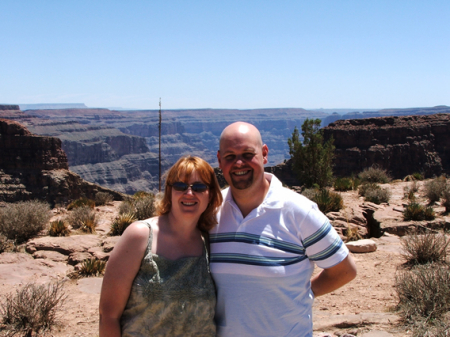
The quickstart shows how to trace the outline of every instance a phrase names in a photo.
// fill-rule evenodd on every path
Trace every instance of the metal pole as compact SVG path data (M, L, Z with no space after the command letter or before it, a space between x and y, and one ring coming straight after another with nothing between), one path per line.
M161 126L162 122L161 109L161 99L160 97L159 104L159 190L161 193Z

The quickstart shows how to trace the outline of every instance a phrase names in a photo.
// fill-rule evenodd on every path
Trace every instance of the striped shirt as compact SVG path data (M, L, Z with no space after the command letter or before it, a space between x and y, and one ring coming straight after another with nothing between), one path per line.
M216 314L216 322L218 326L218 336L312 336L312 308L313 296L310 286L310 279L315 264L322 268L329 268L341 262L349 252L326 217L318 210L317 205L306 198L282 186L281 182L271 174L265 173L267 179L270 183L270 188L262 204L243 218L228 189L223 190L224 201L219 216L219 225L210 231L211 253L211 269L218 291Z

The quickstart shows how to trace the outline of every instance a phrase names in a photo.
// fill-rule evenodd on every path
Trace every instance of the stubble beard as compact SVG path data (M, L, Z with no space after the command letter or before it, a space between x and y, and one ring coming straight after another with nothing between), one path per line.
M248 178L244 180L244 179L241 178L237 180L235 180L235 176L230 174L231 184L235 189L241 190L244 190L248 188L252 185L253 181L253 172L251 172Z

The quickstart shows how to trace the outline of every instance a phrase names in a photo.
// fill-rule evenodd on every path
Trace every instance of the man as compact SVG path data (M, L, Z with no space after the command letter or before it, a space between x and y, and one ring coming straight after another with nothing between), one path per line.
M221 135L218 156L219 165L229 186L223 193L224 201L219 216L219 224L210 232L211 250L211 269L217 288L216 322L219 336L312 336L312 306L314 298L332 291L351 281L356 275L356 267L347 249L325 216L318 210L317 205L306 198L284 187L276 177L264 172L264 165L267 161L268 147L264 144L256 127L248 123L238 122L227 126ZM311 280L314 263L324 269Z

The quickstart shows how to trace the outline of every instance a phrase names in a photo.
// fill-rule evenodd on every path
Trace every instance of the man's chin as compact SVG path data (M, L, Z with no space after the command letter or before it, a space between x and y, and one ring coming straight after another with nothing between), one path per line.
M248 188L252 185L252 177L249 177L251 178L245 180L241 180L237 181L232 178L231 179L231 185L236 189L240 190L244 190Z

